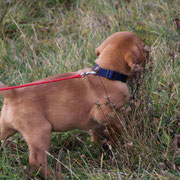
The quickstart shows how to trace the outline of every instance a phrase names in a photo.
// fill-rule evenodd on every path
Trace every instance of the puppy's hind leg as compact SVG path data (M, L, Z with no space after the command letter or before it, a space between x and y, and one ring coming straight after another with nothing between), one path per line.
M0 118L0 139L4 141L6 141L8 137L9 137L15 134L17 131L11 127L9 127L11 126L2 119L4 118Z
M48 153L49 149L50 140L51 132L51 126L46 120L44 121L43 119L42 123L37 126L37 124L31 124L31 128L28 131L22 132L23 137L24 137L27 142L29 149L29 162L33 169L38 170L39 170L42 176L48 179L51 177L53 177L53 171L48 167L47 160L46 150Z

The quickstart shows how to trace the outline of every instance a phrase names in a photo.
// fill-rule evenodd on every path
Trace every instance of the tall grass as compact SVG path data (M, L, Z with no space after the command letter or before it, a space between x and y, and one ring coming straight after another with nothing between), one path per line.
M58 157L60 157L62 171L65 179L179 179L179 174L180 164L178 150L179 143L174 139L179 136L180 114L180 82L179 84L180 74L179 43L180 41L179 30L174 20L179 18L178 10L180 5L178 0L154 0L150 1L146 0L130 1L124 0L114 1L116 0L99 1L91 0L87 1L83 0L47 0L31 1L5 0L0 2L0 81L10 86L29 82L59 73L77 70L94 64L96 57L94 52L96 47L107 37L113 33L119 31L131 31L137 33L147 44L151 46L151 55L152 61L147 65L144 82L139 82L135 99L130 101L126 108L122 109L121 112L126 121L126 129L119 138L119 144L117 148L105 151L101 148L91 143L87 133L77 130L65 133L53 133L49 158L49 163L52 168L58 163ZM1 143L0 158L0 179L18 179L39 178L38 174L31 174L28 170L28 149L26 144L20 134L10 138L11 141L7 143L4 148Z

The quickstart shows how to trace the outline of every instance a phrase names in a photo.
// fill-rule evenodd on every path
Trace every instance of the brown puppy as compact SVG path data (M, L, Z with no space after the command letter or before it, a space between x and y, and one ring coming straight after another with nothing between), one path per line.
M111 115L113 111L112 104L115 110L120 109L128 100L130 95L126 83L116 80L112 80L96 75L89 75L79 79L74 79L35 86L5 91L1 91L0 93L4 98L4 102L1 113L0 124L0 136L2 140L6 140L10 136L18 131L22 134L28 145L30 154L29 155L29 162L34 168L39 169L44 176L52 176L52 171L48 168L46 155L45 151L49 151L50 137L52 131L68 131L74 129L90 130L92 135L98 129L113 122L113 118L105 118L108 117L112 117ZM142 41L136 34L129 32L117 32L108 38L96 49L96 53L99 57L96 61L99 67L116 71L124 74L130 77L135 71L139 71L144 65L148 53L145 45ZM62 77L66 77L93 70L88 68L86 69L71 73L65 73L44 79L42 80L49 80ZM1 82L0 86L1 88L5 86Z

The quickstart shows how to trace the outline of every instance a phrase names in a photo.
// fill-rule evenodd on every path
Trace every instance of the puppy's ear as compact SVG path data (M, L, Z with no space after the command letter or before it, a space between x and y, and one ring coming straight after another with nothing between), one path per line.
M99 48L96 48L95 53L98 57L100 54Z
M141 71L142 69L142 67L141 66L137 64L137 59L135 55L131 53L128 53L125 57L125 61L130 69L130 72L134 73L135 72Z
M104 49L108 44L107 41L105 41L97 48L96 48L95 52L98 57L103 51Z

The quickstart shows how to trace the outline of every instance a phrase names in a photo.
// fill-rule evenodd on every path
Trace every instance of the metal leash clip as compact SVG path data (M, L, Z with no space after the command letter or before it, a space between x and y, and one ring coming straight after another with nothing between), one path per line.
M90 71L82 73L81 72L81 76L84 77L87 75L95 75L97 73L94 71Z

